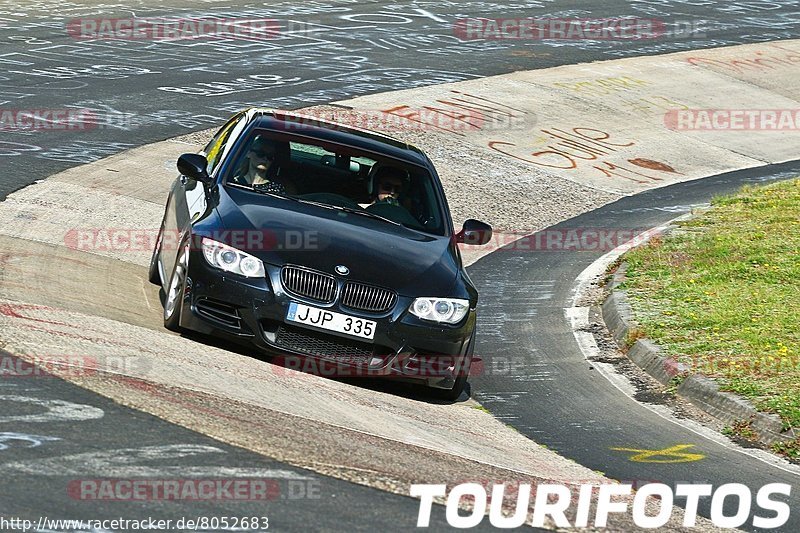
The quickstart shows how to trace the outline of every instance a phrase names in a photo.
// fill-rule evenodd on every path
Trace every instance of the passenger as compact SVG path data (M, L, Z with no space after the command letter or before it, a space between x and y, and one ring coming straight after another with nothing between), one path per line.
M232 180L239 184L252 186L256 191L284 194L297 194L297 190L293 183L281 176L281 168L277 161L278 153L275 142L259 135L251 143L240 171Z

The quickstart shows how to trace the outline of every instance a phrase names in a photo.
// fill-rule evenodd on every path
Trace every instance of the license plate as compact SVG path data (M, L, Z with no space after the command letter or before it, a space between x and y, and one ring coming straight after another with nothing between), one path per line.
M370 340L374 338L376 327L376 322L328 310L313 307L291 301L286 319L290 321L332 331Z

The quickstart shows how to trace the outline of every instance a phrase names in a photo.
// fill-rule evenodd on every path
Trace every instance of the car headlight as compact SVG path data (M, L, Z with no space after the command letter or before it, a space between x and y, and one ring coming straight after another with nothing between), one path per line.
M467 313L469 309L469 300L446 298L416 298L409 309L410 312L421 319L434 322L455 324L461 321Z
M202 248L204 257L211 266L246 277L265 277L265 269L262 261L251 255L222 243L204 237L202 240Z

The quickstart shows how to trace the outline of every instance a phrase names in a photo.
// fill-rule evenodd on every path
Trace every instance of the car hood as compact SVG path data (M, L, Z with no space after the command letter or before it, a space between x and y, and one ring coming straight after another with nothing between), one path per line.
M272 265L294 264L336 275L336 267L341 264L350 270L347 279L391 288L406 296L448 296L453 288L460 268L456 246L450 238L421 233L407 228L361 215L231 188L221 190L217 209L228 238L219 239L245 251Z

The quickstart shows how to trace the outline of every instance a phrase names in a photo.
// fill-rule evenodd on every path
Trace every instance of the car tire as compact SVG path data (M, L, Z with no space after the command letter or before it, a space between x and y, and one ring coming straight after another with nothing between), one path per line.
M457 372L458 376L455 381L453 388L449 389L431 389L431 394L437 399L452 402L457 401L465 389L468 379L473 357L475 340L475 335L473 331L464 361L461 365L461 369Z
M158 263L160 253L163 239L163 235L165 220L162 221L154 248L149 267L148 277L149 282L158 286L162 286L163 282L160 275Z
M164 303L164 327L169 330L177 332L180 331L180 319L186 279L186 274L188 270L189 250L189 244L185 243L182 247L181 252L176 260L166 291L166 295Z

